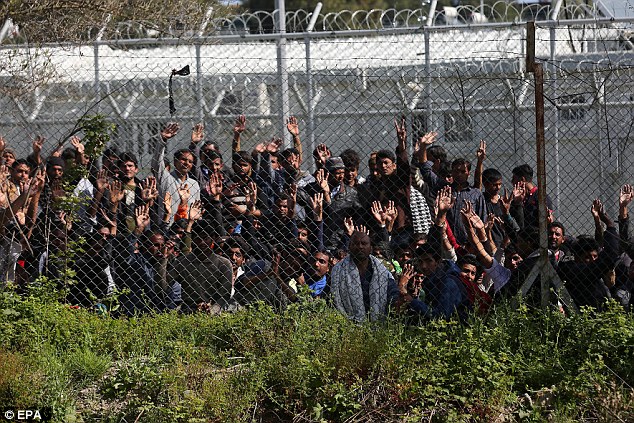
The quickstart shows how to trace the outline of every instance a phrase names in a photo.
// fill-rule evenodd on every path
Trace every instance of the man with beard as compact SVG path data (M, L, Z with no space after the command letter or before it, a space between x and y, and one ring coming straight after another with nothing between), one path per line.
M357 189L344 183L345 173L346 169L343 160L339 157L330 157L325 162L325 169L320 169L316 174L317 181L313 185L317 187L314 191L323 193L325 207L324 220L324 236L328 241L328 246L333 246L338 244L343 234L343 222L346 217L351 217L357 221L361 213L361 203L360 205Z
M135 224L135 209L144 204L141 193L142 189L142 183L136 176L139 170L137 157L132 153L127 152L120 154L118 165L121 190L118 201L114 201L112 195L105 197L110 199L110 209L117 202L118 206L116 210L117 227L122 234L129 234L134 230ZM102 180L96 180L97 188L95 193L95 197L102 197L106 186ZM104 176L102 172L99 176Z
M164 198L165 193L169 193L172 201L171 214L166 221L167 225L171 226L177 213L185 212L196 201L200 200L200 186L198 182L189 175L195 163L195 158L193 153L187 149L183 149L177 150L174 154L174 170L170 172L166 169L165 162L165 150L167 141L176 136L180 128L177 123L171 123L162 130L157 145L152 161L152 169L156 176L158 184L160 198ZM179 191L189 191L189 197L186 204L182 204L180 211L179 206L181 196ZM159 219L163 218L164 209L159 209Z
M399 294L399 290L392 275L378 259L370 254L372 250L369 234L357 230L352 234L349 244L349 255L333 267L331 275L332 286L331 293L335 308L350 319L356 322L362 322L368 319L374 321L381 319L387 314L389 307L395 304Z
M556 265L565 259L572 259L570 252L565 242L565 228L563 224L559 222L553 222L548 225L548 247L554 257L555 263Z

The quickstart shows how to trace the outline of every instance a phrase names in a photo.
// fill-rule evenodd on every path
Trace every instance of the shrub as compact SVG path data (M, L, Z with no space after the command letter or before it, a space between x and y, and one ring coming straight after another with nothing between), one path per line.
M0 323L0 401L4 404L50 406L57 422L78 419L93 421L143 420L160 422L199 421L271 421L301 419L312 421L415 421L570 420L632 421L634 405L634 318L614 305L600 314L587 310L567 317L557 312L498 306L487 318L474 317L465 325L452 321L434 321L418 326L407 326L396 318L373 324L355 325L319 300L294 304L281 312L260 304L234 314L216 316L164 314L115 319L85 310L74 310L34 295L20 297L8 291L0 294L0 312L5 317Z

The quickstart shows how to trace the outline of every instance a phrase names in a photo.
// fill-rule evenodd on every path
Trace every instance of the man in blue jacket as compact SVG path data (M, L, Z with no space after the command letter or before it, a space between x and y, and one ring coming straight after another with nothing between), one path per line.
M471 307L464 283L460 280L460 270L454 261L441 259L440 249L431 244L425 244L417 248L414 263L415 271L425 276L422 286L424 293L424 299L408 297L404 294L404 300L408 305L410 311L425 318L443 318L449 320L455 313L461 320L465 321Z

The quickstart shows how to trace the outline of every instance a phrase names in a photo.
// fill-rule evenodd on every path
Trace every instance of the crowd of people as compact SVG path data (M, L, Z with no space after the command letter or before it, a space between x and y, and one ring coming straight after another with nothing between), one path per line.
M151 176L138 179L139 163L135 154L109 146L100 157L89 157L81 139L73 135L67 148L61 145L46 159L41 154L45 139L37 137L28 156L20 159L1 137L0 208L2 235L0 262L2 280L23 289L46 278L65 290L67 304L91 309L108 297L117 297L122 315L168 310L216 314L236 310L260 300L280 308L302 296L326 298L332 306L354 321L377 320L393 312L417 319L466 317L471 313L485 313L496 300L516 296L539 257L537 188L529 164L519 165L506 177L493 167L486 166L486 142L480 141L473 166L468 158L449 158L433 131L413 140L410 158L406 120L395 120L395 146L374 152L367 159L369 175L360 176L361 155L351 147L335 154L323 143L311 153L315 171L308 173L297 118L289 117L286 124L294 145L283 149L281 137L260 143L250 152L240 148L247 118L239 115L234 125L230 160L226 161L218 144L206 139L203 124L192 127L190 147L176 151L171 162L164 152L181 129L177 123L169 124L149 142L154 151ZM600 310L610 297L629 310L634 274L628 231L628 206L634 195L631 185L623 186L619 195L618 229L598 199L590 207L596 234L571 236L555 216L549 201L548 249L551 262L575 306L590 306ZM551 293L550 303L563 308L574 306L561 299L558 286ZM539 301L539 282L526 293L527 301ZM513 186L508 190L501 188L508 177Z

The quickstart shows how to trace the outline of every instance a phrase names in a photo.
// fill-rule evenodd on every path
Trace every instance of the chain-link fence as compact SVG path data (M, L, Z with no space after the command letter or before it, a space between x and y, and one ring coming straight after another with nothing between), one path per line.
M530 264L537 237L534 77L525 71L526 27L509 23L253 35L248 32L176 39L99 41L91 45L2 49L3 61L18 68L27 63L30 74L4 81L0 132L5 140L3 276L21 287L43 275L70 289L66 301L88 307L115 293L122 307L118 312L133 313L160 308L231 310L260 299L278 305L295 299L303 284L314 294L326 296L330 289L336 305L355 317L357 309L379 312L381 301L403 301L407 292L424 304L424 295L436 312L472 306L485 290L491 298L516 289L527 273L514 268L520 258ZM628 245L620 242L611 221L621 223L621 241L625 241L632 148L634 86L631 21L540 21L536 32L536 59L545 65L545 136L550 220L562 222L548 230L553 260L577 304L599 305L612 295L624 304L630 293ZM75 134L91 140L88 125L77 125L81 116L101 115L116 126L104 158L81 154L82 145L65 143ZM353 226L363 224L370 232L373 254L380 262L370 260L370 276L358 271L366 247ZM433 282L454 277L461 294L444 305ZM46 181L26 188L27 173L46 165ZM456 199L443 225L448 192L442 187L449 184ZM409 284L399 276L411 258L415 265ZM382 280L404 281L398 292L381 288ZM365 296L350 287L351 279L361 278ZM438 266L423 267L428 254ZM172 74L188 64L189 75ZM460 214L468 199L474 210ZM473 264L474 278L464 272ZM37 134L48 139L32 143ZM477 169L486 169L480 182Z

